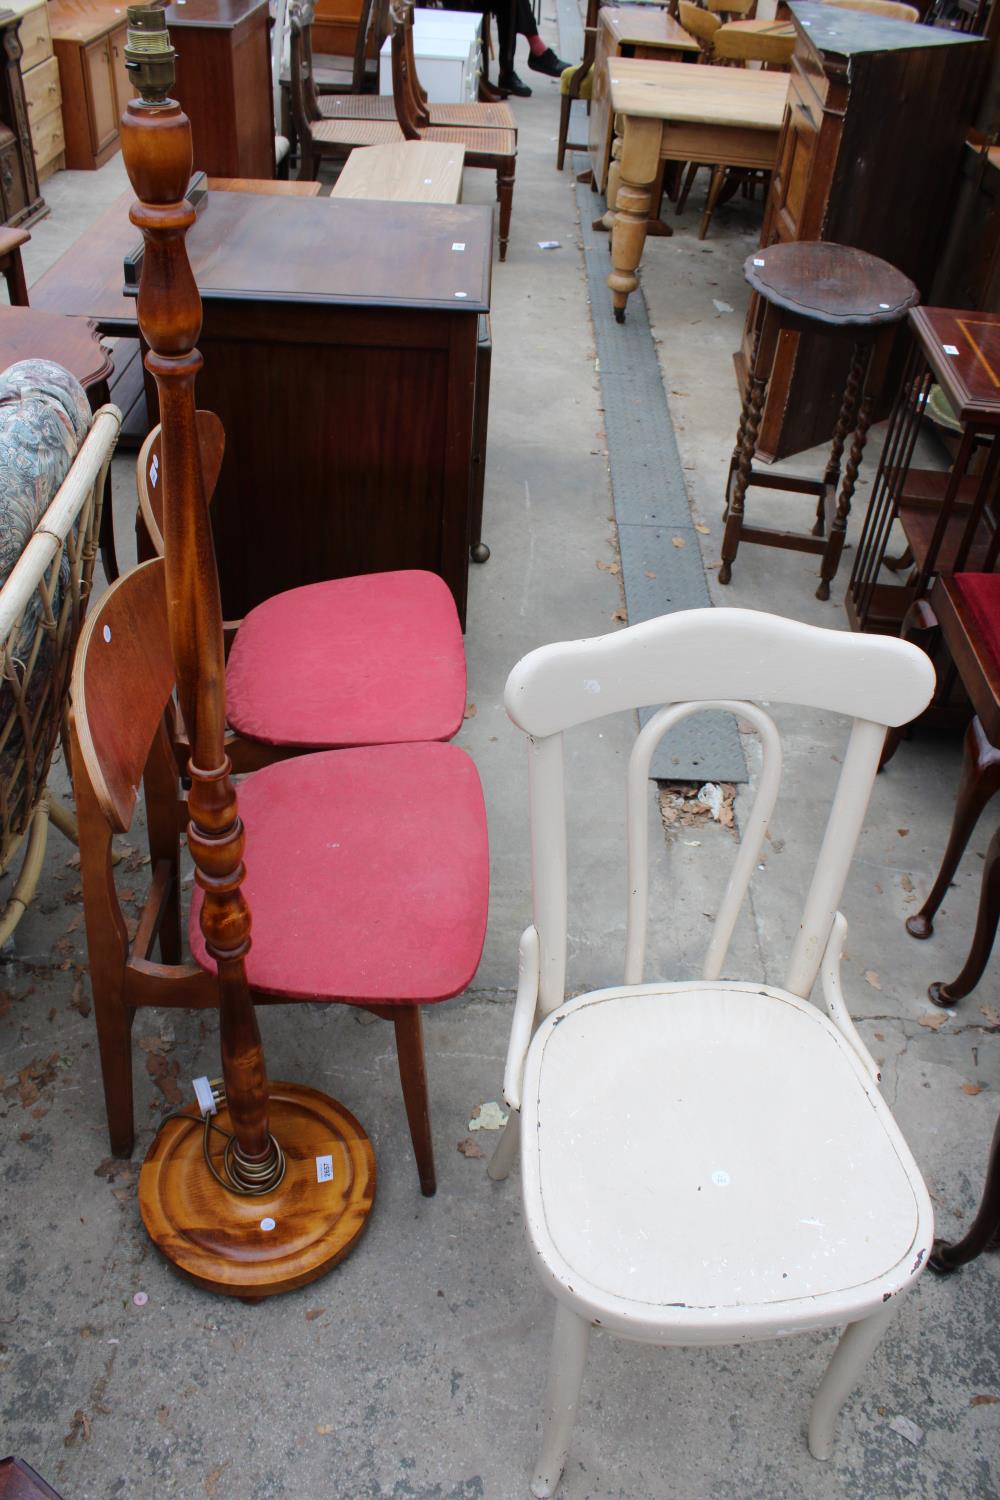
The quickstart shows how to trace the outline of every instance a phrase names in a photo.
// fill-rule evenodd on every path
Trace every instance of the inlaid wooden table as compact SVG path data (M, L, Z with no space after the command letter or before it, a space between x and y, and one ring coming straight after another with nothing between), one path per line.
M598 191L605 192L614 131L614 119L610 98L608 62L619 57L631 57L653 61L698 59L700 45L668 12L646 5L599 8L588 137L594 184Z
M225 614L233 618L284 589L340 576L402 568L424 568L439 573L452 589L464 624L478 457L485 442L485 385L479 348L481 315L489 311L492 257L492 208L335 200L208 191L186 241L203 308L198 402L221 417L228 439L211 512ZM138 338L136 302L123 291L123 262L141 239L127 217L133 194L125 192L31 288L35 307L92 317L102 332ZM151 421L155 421L155 394L146 382Z
M612 108L622 123L622 146L612 250L614 268L608 279L617 320L624 323L628 297L638 284L636 272L643 252L653 184L661 161L695 161L756 170L772 170L788 91L788 75L757 70L616 58L608 64Z

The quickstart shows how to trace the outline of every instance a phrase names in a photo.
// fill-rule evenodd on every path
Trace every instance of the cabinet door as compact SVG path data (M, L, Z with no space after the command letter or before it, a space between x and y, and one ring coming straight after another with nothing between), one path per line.
M119 114L117 104L109 38L105 37L87 47L84 54L85 70L85 80L88 96L92 148L96 155L117 138Z
M823 117L822 108L812 91L797 78L793 76L771 189L766 237L768 243L814 238L816 233L808 222L818 184L811 181Z
M112 67L115 89L116 105L119 121L130 99L136 95L137 91L133 82L125 67L125 48L128 28L124 25L111 34L110 41Z

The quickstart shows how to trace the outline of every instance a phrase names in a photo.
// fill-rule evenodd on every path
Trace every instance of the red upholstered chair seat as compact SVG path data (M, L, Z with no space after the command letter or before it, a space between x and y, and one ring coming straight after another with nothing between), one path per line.
M441 577L425 571L410 570L338 579L288 590L253 609L239 626L228 661L226 683L227 720L243 737L266 744L313 749L451 739L461 726L466 702L466 674L463 640L454 599Z
M959 573L952 576L949 582L967 608L979 629L981 645L986 647L993 659L994 664L1000 669L1000 574L988 573Z
M246 828L246 877L243 888L252 913L252 946L247 959L248 981L258 990L288 999L341 1000L358 1003L427 1002L451 997L466 989L478 966L485 934L489 875L485 808L476 765L459 747L434 743L324 752L285 760L247 776L238 786L239 809ZM194 959L211 970L199 924L200 891L195 890L189 932Z

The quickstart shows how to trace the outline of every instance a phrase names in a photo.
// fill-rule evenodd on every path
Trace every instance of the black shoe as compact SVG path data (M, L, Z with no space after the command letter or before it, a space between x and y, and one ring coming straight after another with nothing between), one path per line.
M531 53L528 59L528 65L531 70L537 71L553 78L559 78L570 65L559 58L550 47L538 55Z
M512 94L519 97L531 97L532 89L524 83L515 72L500 74L498 86L502 95L506 96Z

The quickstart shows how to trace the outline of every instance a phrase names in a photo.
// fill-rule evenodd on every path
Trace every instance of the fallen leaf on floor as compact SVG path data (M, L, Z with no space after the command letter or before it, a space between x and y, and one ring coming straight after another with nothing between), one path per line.
M993 1027L1000 1027L1000 1014L995 1007L985 1005L980 1007L980 1012L986 1019L989 1025Z
M94 1170L94 1175L103 1178L109 1182L119 1178L133 1178L137 1177L141 1168L141 1163L130 1160L110 1157L104 1159Z
M908 874L904 873L901 877L900 882L902 888L905 892L909 893L913 892L914 888L913 882L911 878Z
M974 1083L966 1083L961 1086L962 1093L973 1097L979 1094L983 1091L982 1086Z
M204 1480L204 1488L206 1496L211 1500L215 1495L222 1475L228 1464L223 1464L211 1470Z
M685 547L686 543L685 539L674 535L671 539L673 547L680 549Z
M909 828L898 828L897 831L899 837L904 837L908 836Z
M919 1018L919 1024L923 1027L936 1031L940 1029L946 1022L949 1019L946 1013L939 1011L926 1014Z
M91 1013L90 1001L85 992L82 979L78 978L75 982L70 1002L71 1007L86 1019Z
M865 971L864 976L867 982L876 990L881 991L882 986L878 972L871 969Z
M85 1442L90 1440L91 1432L91 1426L89 1418L82 1409L75 1409L69 1431L64 1438L64 1446L68 1448L74 1445L81 1435Z
M476 703L468 703L464 713L464 719L469 719L473 718L477 715L478 709Z
M699 534L706 535L710 534L710 528L703 523L696 523L694 524L694 528Z
M506 1123L508 1117L498 1102L490 1101L479 1105L477 1112L469 1122L469 1130L479 1130L483 1129L494 1131L502 1129Z
M873 1034L874 1039L881 1042L884 1042L885 1038L884 1034L876 1031Z
M613 612L612 617L611 615L612 620L627 623L627 611L623 608L619 608Z
M484 1154L477 1142L470 1137L466 1137L458 1141L457 1145L457 1149L459 1153L468 1158L473 1159L483 1158Z
M598 560L596 565L599 570L615 575L619 574L621 570L621 566L619 562L607 562L603 560Z
M889 1423L890 1428L916 1447L923 1441L925 1431L909 1418L898 1414Z
M880 883L876 882L873 889L875 893L880 895L883 894L883 888Z
M164 1055L172 1049L173 1042L160 1036L149 1035L138 1039L138 1044L141 1050L148 1054Z
M170 1408L166 1406L161 1406L157 1411L157 1419L161 1426L166 1426L169 1416Z
M147 1072L169 1105L176 1107L182 1103L182 1093L177 1081L180 1068L178 1060L169 1061L158 1052L149 1050L146 1061Z
M316 1429L316 1433L321 1436L326 1436L331 1434L334 1430L332 1424L317 1424Z
M993 1394L979 1394L970 1398L970 1407L975 1407L987 1405L992 1405L1000 1403L1000 1396Z
M657 575L655 571L648 570L644 570L646 577L652 580L656 579Z
M323 1315L327 1311L325 1307L308 1309L305 1314L305 1319L310 1322L314 1321Z
M37 1058L19 1070L16 1088L17 1096L23 1108L30 1109L38 1100L42 1091L53 1081L56 1076L60 1058L59 1052L54 1052L43 1062Z

